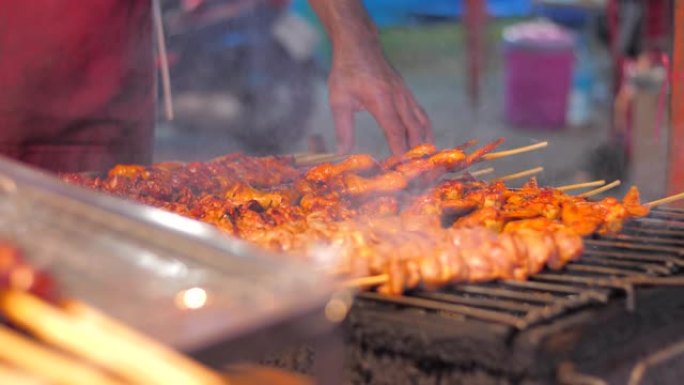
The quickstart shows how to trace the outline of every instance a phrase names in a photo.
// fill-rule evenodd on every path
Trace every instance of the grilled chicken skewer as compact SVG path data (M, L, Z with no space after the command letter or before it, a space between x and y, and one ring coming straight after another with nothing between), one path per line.
M306 169L298 168L291 157L252 158L240 155L229 155L204 163L155 165L150 167L122 166L113 169L107 178L86 180L70 177L73 182L150 204L215 225L221 230L271 250L307 257L319 255L322 248L338 258L329 261L330 269L356 277L385 274L389 280L379 289L392 295L421 284L430 287L452 282L510 279L523 279L545 267L558 269L581 253L581 236L595 232L616 232L627 217L646 215L648 209L638 203L638 190L630 191L622 202L610 198L597 202L567 195L558 190L539 187L533 179L518 190L510 190L500 181L485 183L467 175L459 179L441 180L447 173L462 170L486 158L496 158L510 152L491 153L502 141L495 141L468 153L464 152L475 142L468 142L456 148L438 151L433 145L421 145L401 156L379 161L367 155L352 155L337 163L322 164ZM544 143L523 149L543 147Z

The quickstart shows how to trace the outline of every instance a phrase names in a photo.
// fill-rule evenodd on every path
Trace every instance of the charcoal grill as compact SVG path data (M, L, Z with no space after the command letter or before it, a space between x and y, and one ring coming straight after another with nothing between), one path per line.
M545 271L524 282L504 281L494 283L453 285L436 292L417 291L391 298L371 292L361 294L348 320L347 329L349 382L357 384L555 384L679 384L684 372L677 371L677 361L684 350L684 211L677 209L656 209L648 217L628 222L620 235L586 238L585 256L560 271ZM676 375L672 379L654 378L664 374ZM668 364L671 370L661 370Z

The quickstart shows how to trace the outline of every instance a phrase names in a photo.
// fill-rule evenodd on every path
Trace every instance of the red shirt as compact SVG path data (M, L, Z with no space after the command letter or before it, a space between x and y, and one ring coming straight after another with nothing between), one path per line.
M53 171L93 171L106 169L116 163L144 163L150 161L153 141L154 105L154 66L150 1L145 0L23 0L4 2L0 9L0 153Z

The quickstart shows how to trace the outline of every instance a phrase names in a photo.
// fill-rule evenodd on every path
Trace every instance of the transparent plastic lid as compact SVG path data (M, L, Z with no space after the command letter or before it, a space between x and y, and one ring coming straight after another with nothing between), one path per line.
M326 275L284 258L265 255L243 243L220 233L208 225L157 209L128 202L65 184L56 178L0 157L0 238L14 242L24 250L29 261L52 274L65 294L94 306L135 328L161 341L181 350L195 351L206 345L229 339L302 313L322 310L333 295L336 285Z

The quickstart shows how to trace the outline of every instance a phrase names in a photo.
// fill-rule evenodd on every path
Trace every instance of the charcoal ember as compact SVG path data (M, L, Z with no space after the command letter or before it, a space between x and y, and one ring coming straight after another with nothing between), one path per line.
M510 378L499 373L489 372L479 368L463 368L432 360L418 360L388 351L377 351L358 347L351 350L347 365L347 383L351 385L364 385L368 384L379 385L508 385L521 384L518 379ZM525 385L538 385L532 382L526 382Z
M312 373L314 361L314 349L309 346L297 346L270 355L260 360L262 364L296 372L307 375L311 375Z

